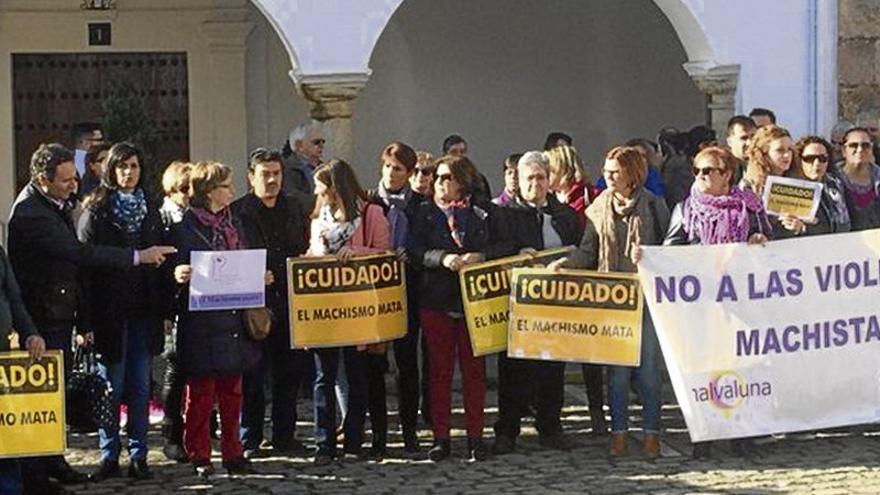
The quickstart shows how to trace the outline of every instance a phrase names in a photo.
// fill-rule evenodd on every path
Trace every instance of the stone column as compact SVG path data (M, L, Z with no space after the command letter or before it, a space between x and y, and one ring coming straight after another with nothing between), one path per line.
M354 74L300 75L294 78L299 93L311 103L310 114L312 119L322 124L324 136L327 141L324 154L325 158L337 157L351 162L353 155L353 143L352 124L353 102L368 80L369 74L356 73Z
M724 137L728 120L735 115L736 95L740 68L739 64L729 65L718 65L706 63L696 63L690 62L683 65L685 69L700 90L707 95L707 118L719 139Z
M215 159L231 165L243 163L247 156L247 144L246 69L246 48L247 38L255 24L247 19L247 9L231 9L216 12L209 20L201 23L200 30L206 41L208 52L207 73L199 75L206 84L204 99L199 101L197 106L199 110L210 116L210 122L203 122L209 129L203 129L204 149L198 159Z

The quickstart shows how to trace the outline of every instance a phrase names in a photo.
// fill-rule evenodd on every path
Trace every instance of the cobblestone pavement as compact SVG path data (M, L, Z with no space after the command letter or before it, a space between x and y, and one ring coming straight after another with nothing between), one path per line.
M777 494L788 493L849 494L880 494L880 424L820 433L813 439L779 438L763 443L755 456L747 459L733 457L726 442L717 442L713 459L697 462L690 458L691 447L680 412L675 406L664 407L663 457L653 463L640 459L640 432L636 429L630 436L630 457L613 463L606 456L608 438L591 437L582 385L566 385L567 403L582 405L565 408L563 415L565 431L574 445L568 452L545 450L539 446L535 429L527 422L516 453L479 462L465 461L464 430L453 431L453 459L435 464L424 458L404 458L400 436L391 436L388 457L383 461L339 461L329 466L313 467L307 457L273 457L270 450L254 462L258 474L231 478L221 469L219 457L214 457L219 474L207 481L198 480L187 466L166 461L161 453L162 441L158 427L151 428L149 460L156 479L137 483L125 478L71 487L77 493L94 495L113 494L195 493L246 494L358 493L471 494L528 493L546 495L557 493L621 494ZM71 435L68 460L83 470L94 471L98 466L97 439L94 435ZM312 430L310 405L303 400L298 436L308 443ZM496 410L488 409L486 436L490 437ZM463 411L457 408L453 425L463 427ZM421 432L423 445L430 444L430 431ZM490 391L487 404L495 405L495 394ZM394 397L389 397L389 410L393 411ZM390 420L392 431L397 421L393 414ZM128 459L121 459L124 469Z

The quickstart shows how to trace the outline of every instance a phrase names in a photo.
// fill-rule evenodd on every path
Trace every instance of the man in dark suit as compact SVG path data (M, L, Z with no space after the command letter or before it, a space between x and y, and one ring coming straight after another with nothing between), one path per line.
M81 283L79 269L90 267L114 267L122 269L141 264L159 265L176 249L168 246L153 246L139 251L113 247L92 246L78 242L71 216L73 208L70 199L77 190L77 175L72 153L60 144L42 144L33 155L30 164L31 181L20 193L13 206L9 224L8 248L10 262L17 275L25 305L48 348L64 350L66 365L70 364L72 334L74 326L85 342L90 342L86 294ZM25 493L63 493L62 489L48 480L50 476L64 484L85 482L86 475L72 469L62 456L29 459L22 464Z
M281 152L260 147L251 153L248 168L248 178L252 191L234 202L231 206L235 216L240 220L248 249L267 249L267 267L274 275L275 283L267 287L267 305L274 315L271 333L263 342L263 356L258 365L244 374L242 384L241 438L246 458L257 456L261 447L271 446L275 454L305 455L306 449L295 437L297 417L297 395L302 382L307 379L310 354L302 349L291 349L290 337L286 259L304 254L308 246L308 213L305 207L314 200L307 193L294 189L289 196L283 193L282 186L287 177L283 177ZM264 382L268 371L271 379L272 395L272 442L263 442L265 407Z

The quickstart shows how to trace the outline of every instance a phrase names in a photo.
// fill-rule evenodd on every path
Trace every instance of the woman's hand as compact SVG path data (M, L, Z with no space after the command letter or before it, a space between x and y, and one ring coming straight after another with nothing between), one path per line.
M264 275L264 279L266 287L267 286L272 286L275 281L274 274L270 271L267 270Z
M754 233L749 237L748 242L749 245L758 245L765 246L768 241L767 237L761 233Z
M539 252L535 249L530 247L525 247L527 248L522 248L519 253L519 254L523 255L527 255L533 258L537 257L538 253Z
M396 250L396 255L398 260L405 263L407 260L407 256L406 249L403 247L398 247Z
M568 257L563 257L549 263L546 268L551 270L557 273L560 272L564 264L568 261Z
M176 282L183 284L188 283L190 280L192 272L192 266L187 264L182 264L175 267L174 274L174 278Z
M806 224L800 219L789 214L784 214L779 217L780 222L785 229L797 235L803 234L806 229Z
M446 268L452 271L456 272L460 269L463 264L462 260L460 255L454 254L448 254L443 257L442 261L442 265Z
M478 252L471 252L465 254L461 256L462 264L465 265L477 263L482 262L484 258L483 254Z
M348 263L355 253L349 246L343 246L337 251L336 256L339 261L343 263Z
M46 347L44 339L38 335L32 335L25 341L25 347L29 354L31 359L36 361L40 360L46 351Z
M638 265L638 264L642 257L643 252L641 246L637 244L631 245L630 256L631 261L634 265Z

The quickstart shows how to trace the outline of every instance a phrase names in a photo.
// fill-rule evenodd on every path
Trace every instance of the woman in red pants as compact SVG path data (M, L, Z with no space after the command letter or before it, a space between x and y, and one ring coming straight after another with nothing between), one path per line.
M477 169L466 157L446 156L437 161L434 198L426 198L416 206L408 242L409 259L422 273L419 290L421 325L429 348L431 413L434 442L428 457L435 462L450 456L451 388L456 355L461 369L467 429L469 455L476 460L483 460L488 452L481 439L484 422L483 411L485 396L485 367L483 357L474 357L463 313L457 272L466 265L507 254L502 247L498 208L480 195L481 179Z

